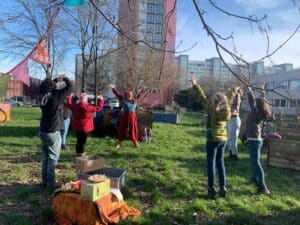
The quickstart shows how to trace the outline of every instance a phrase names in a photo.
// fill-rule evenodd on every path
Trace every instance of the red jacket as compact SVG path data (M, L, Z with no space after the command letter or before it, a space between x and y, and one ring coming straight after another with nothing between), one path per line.
M80 131L89 132L94 130L93 113L102 110L104 102L102 98L98 100L98 104L97 106L93 106L86 103L80 102L76 104L72 103L72 98L68 96L67 101L67 107L71 109L73 113L73 117L71 125L75 132Z

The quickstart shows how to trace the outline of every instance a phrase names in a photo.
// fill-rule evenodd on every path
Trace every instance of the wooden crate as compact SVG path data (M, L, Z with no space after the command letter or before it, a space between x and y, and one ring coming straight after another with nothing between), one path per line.
M286 128L278 127L276 128L276 132L280 134L283 139L289 140L293 140L300 141L300 128L295 127L291 128L285 127Z
M290 169L299 170L300 172L300 141L281 139L274 139L270 144L269 148L268 149L267 161L267 165L272 166Z

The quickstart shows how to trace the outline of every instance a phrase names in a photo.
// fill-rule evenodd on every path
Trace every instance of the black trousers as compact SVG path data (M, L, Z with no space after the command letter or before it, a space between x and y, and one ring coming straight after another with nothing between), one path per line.
M77 132L76 133L77 140L76 147L76 153L84 153L84 149L89 133L83 131L79 131Z

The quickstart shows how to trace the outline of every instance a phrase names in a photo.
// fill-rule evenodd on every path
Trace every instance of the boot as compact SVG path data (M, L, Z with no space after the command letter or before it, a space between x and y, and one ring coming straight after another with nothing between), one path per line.
M219 193L220 197L225 198L227 193L227 188L225 187L221 187Z
M258 195L262 194L269 195L270 193L270 192L266 185L261 185L263 186L259 186L257 192Z
M213 199L216 197L217 192L215 188L215 187L211 188L208 188L208 196Z

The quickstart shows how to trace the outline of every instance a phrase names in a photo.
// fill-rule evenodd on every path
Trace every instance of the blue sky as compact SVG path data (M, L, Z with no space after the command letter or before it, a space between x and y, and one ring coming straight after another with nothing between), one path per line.
M233 13L246 16L249 15L257 15L259 18L266 14L268 15L268 22L271 27L270 36L270 49L274 49L286 39L293 31L300 22L300 12L293 4L293 0L214 0L216 4ZM209 5L207 0L200 0L202 8L206 11L205 16L210 26L223 35L226 36L232 32L235 37L235 44L237 48L238 55L242 55L246 60L251 61L257 60L265 55L267 42L265 38L257 29L255 25L251 27L248 21L244 21L231 17L229 17L215 10ZM182 42L177 51L182 51L187 49L197 43L194 48L181 54L188 54L192 60L204 60L218 55L211 40L206 34L202 27L201 23L193 4L192 0L178 0L177 17L177 43ZM293 63L295 68L300 67L300 32L298 32L288 44L277 52L271 59L274 64L289 63ZM6 60L0 62L0 71L5 72L11 69L17 62L13 62ZM74 63L72 63L75 57L71 56L68 65L70 65L68 68L64 68L67 74L72 75L74 72ZM223 43L230 49L232 49L232 41ZM270 65L270 60L265 60L265 65ZM231 62L230 58L225 57L225 59Z
M270 49L275 49L291 34L300 22L300 12L297 7L294 7L292 0L214 0L216 4L233 13L246 16L249 15L256 15L260 17L268 15L267 21L271 28L269 32L270 40ZM258 30L254 24L251 29L249 22L226 16L212 8L206 1L200 1L202 8L206 11L205 16L210 26L223 35L228 36L232 31L235 38L235 44L237 48L238 55L242 55L247 61L254 61L259 59L265 55L267 43L266 39ZM196 47L189 51L181 54L188 54L192 60L203 60L218 55L211 40L206 34L203 29L198 15L191 0L179 0L177 15L177 35L176 39L178 44L182 40L182 45L176 51L187 49L197 42ZM289 63L293 63L295 68L300 67L300 32L298 32L288 44L277 52L271 59L274 64ZM232 41L228 41L224 44L231 50L233 49ZM265 65L270 65L271 60L265 60ZM228 57L225 58L230 61Z

